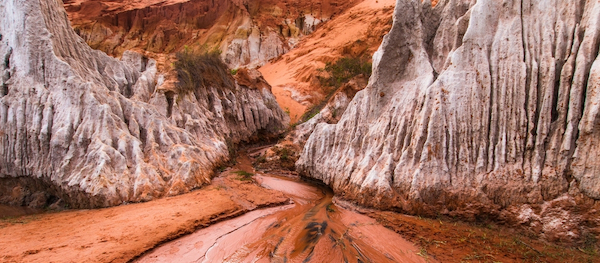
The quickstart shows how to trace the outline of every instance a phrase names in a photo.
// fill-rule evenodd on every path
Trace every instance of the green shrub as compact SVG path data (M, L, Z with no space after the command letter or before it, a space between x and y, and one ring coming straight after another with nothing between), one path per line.
M372 64L365 58L355 58L347 56L339 59L334 63L327 63L324 69L319 69L328 73L328 77L319 76L318 78L321 84L325 87L334 87L329 89L325 89L326 97L320 102L310 107L300 118L299 122L294 124L292 128L301 123L308 121L319 113L326 105L329 100L341 86L349 81L354 77L362 74L365 78L369 78L372 72ZM332 114L334 118L338 115L335 110Z
M327 72L329 76L327 77L320 77L319 80L323 86L339 87L354 77L361 74L365 75L367 78L370 77L372 70L372 64L366 59L360 58L344 57L339 59L334 63L327 63L323 70Z
M219 58L219 52L195 52L185 48L183 51L176 53L176 60L173 64L175 70L177 74L178 82L178 87L180 91L185 93L190 92L194 92L199 88L206 88L211 86L218 87L224 87L232 89L234 87L234 83L227 65Z
M252 177L254 174L246 171L241 170L239 171L232 172L238 175L238 177L237 179L241 181L251 181L253 180Z
M286 148L285 147L281 149L280 154L280 160L283 161L288 161L290 157L290 151Z
M311 119L320 113L321 109L323 108L327 101L328 100L324 100L324 102L322 102L316 105L313 105L307 109L307 110L300 118L300 122L305 122Z
M266 155L260 155L255 161L256 164L261 164L266 162Z
M331 213L335 212L334 205L332 204L328 204L326 207L326 211L329 212L333 212Z

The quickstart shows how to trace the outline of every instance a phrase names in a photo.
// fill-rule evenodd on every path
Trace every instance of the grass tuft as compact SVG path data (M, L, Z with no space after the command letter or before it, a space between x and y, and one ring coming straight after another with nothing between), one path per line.
M356 58L347 56L337 60L333 63L327 63L325 68L318 70L327 73L326 76L318 76L320 83L324 88L325 93L328 95L320 102L311 106L300 118L299 122L295 124L292 128L301 123L303 123L315 117L326 105L329 100L336 92L342 86L347 83L353 78L361 74L368 79L372 72L372 65L367 58L358 57ZM337 112L333 112L332 114L334 118L337 116Z
M218 51L206 52L197 52L184 49L183 51L176 53L176 60L173 65L177 74L178 82L178 88L181 93L187 93L196 92L196 90L200 88L217 87L234 88L234 81L231 76L232 73L221 59Z
M241 181L251 181L253 180L252 177L254 174L246 171L241 170L239 171L232 172L238 175L238 177L237 179Z
M372 72L372 65L367 59L361 58L344 57L339 59L333 63L327 63L323 71L327 72L329 76L327 77L319 77L320 82L324 86L335 87L337 88L348 82L349 80L358 75L363 74L368 78Z

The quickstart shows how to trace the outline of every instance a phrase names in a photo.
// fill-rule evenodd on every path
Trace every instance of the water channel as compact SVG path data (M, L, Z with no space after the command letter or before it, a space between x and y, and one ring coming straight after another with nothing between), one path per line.
M162 245L140 257L136 262L425 262L425 258L419 257L417 248L392 231L378 224L375 220L355 212L337 206L332 202L333 192L326 187L288 178L257 174L253 177L262 186L287 193L293 199L293 204L253 211L239 217L218 223Z

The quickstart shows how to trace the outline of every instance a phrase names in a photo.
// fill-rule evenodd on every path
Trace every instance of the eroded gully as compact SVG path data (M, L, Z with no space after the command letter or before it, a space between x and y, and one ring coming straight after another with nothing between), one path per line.
M382 226L371 218L337 206L332 202L333 192L326 187L288 178L265 174L255 174L254 179L263 187L279 190L290 196L293 204L253 211L239 217L218 223L162 245L143 255L136 262L425 262L425 258L419 257L417 248L394 232Z

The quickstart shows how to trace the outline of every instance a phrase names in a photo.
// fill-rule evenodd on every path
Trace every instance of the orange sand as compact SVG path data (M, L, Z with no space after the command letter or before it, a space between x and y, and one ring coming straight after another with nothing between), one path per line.
M277 60L267 64L259 69L271 86L273 92L282 108L289 111L292 123L297 121L309 105L322 98L323 94L315 77L318 73L318 69L324 68L325 63L334 61L348 53L361 52L372 54L379 46L385 33L387 33L391 24L392 15L395 4L395 0L365 0L324 24L313 33L302 40L297 47ZM353 50L358 40L366 44L362 50ZM292 89L300 95L296 98L292 98Z
M254 209L287 203L289 199L278 192L262 188L255 184L238 180L231 172L246 168L250 165L247 161L229 171L214 179L212 185L194 192L174 197L169 197L145 203L138 203L103 209L71 211L24 216L0 221L0 262L126 262L159 244L192 232L197 229L227 218L237 216Z

